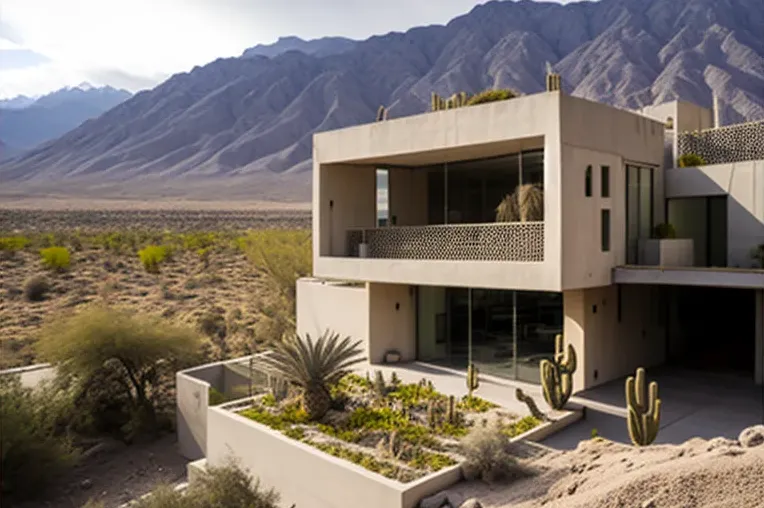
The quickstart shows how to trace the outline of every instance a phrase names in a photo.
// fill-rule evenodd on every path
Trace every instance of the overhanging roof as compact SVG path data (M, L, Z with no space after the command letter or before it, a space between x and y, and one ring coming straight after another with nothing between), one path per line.
M764 270L758 269L723 268L691 267L671 267L627 265L613 268L613 281L617 284L675 285L682 286L760 289L764 289Z

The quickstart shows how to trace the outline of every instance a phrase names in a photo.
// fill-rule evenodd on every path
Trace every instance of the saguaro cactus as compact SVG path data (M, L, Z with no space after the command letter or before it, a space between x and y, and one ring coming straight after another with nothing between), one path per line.
M387 119L387 110L384 106L380 105L377 112L377 116L376 121L378 122L383 121Z
M473 392L478 389L479 385L479 370L474 364L470 364L468 368L466 382L468 390L468 396L472 397Z
M439 95L436 93L434 91L431 95L431 110L433 111L437 111L441 109L441 99Z
M625 384L625 393L628 412L627 418L629 435L633 443L637 446L646 446L652 443L655 439L659 430L661 401L658 397L658 384L654 381L649 384L649 396L645 384L645 371L642 367L636 370L636 379L632 376L628 377Z
M566 351L563 347L563 339L562 335L557 335L555 339L555 348L554 361L544 360L540 361L540 368L541 380L544 397L546 401L552 409L559 410L563 408L572 394L573 381L572 377L577 365L575 351L572 345L568 344Z

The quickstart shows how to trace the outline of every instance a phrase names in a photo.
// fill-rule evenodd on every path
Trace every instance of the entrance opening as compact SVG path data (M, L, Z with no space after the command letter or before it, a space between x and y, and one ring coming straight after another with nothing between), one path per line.
M739 289L693 287L668 287L672 295L673 309L668 338L668 358L670 364L690 369L719 373L735 374L753 378L755 363L755 291Z

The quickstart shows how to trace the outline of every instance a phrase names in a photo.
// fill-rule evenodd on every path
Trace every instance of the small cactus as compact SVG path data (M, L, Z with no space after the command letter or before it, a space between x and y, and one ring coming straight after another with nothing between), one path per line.
M468 396L472 397L473 392L479 388L479 370L474 364L470 364L468 368L466 382L468 390Z
M455 398L452 394L448 400L447 416L447 420L449 424L454 425L456 424L455 400Z
M286 381L279 377L271 376L269 375L267 379L267 383L269 391L276 401L280 402L288 397L289 385Z
M382 371L375 371L375 377L373 387L374 387L374 391L378 398L383 399L387 394L387 387Z
M524 393L522 389L518 388L516 390L516 396L517 400L526 404L532 416L536 418L541 421L549 421L547 415L540 411L534 399L530 396Z
M390 378L390 385L394 390L398 388L400 386L401 382L395 371L393 371Z
M428 404L427 409L427 420L428 424L431 428L435 428L437 425L437 416L436 411L435 402L431 400Z
M642 367L636 370L636 379L632 376L628 377L625 384L625 392L628 411L627 421L629 434L632 441L636 446L647 446L655 440L660 426L660 413L661 401L658 397L658 386L656 381L651 382L647 391L645 384L645 371Z
M431 95L431 110L433 111L437 111L441 109L441 99L439 95L437 93L433 92Z
M541 380L544 397L546 401L552 409L561 410L565 405L569 399L572 393L573 377L577 364L575 351L572 345L568 344L567 351L563 347L563 339L562 335L557 335L555 341L555 352L553 361L543 360L540 363Z

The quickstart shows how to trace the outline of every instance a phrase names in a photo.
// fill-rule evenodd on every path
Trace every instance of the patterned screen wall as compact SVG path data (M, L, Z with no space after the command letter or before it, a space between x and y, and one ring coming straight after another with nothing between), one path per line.
M542 262L544 258L544 222L515 222L507 223L389 227L348 231L347 240L347 254L352 257L358 257L360 244L364 237L368 247L368 257L380 259L441 260L507 261L524 262Z
M685 154L694 154L699 156L708 164L716 164L747 161L764 159L764 121L726 126L721 128L698 131L683 132L678 134L678 157Z

